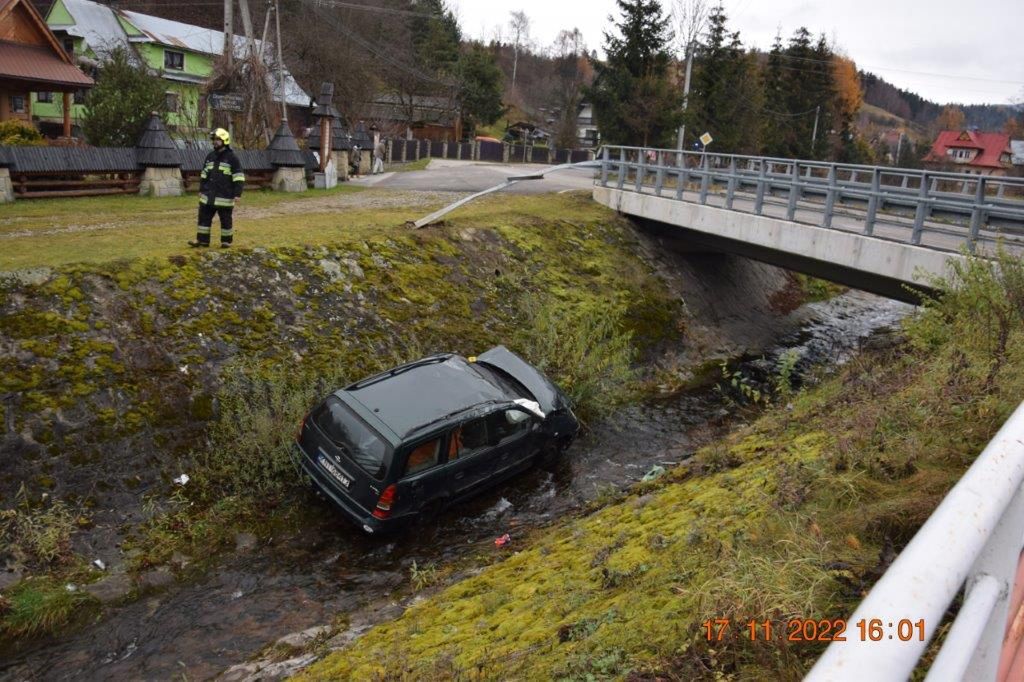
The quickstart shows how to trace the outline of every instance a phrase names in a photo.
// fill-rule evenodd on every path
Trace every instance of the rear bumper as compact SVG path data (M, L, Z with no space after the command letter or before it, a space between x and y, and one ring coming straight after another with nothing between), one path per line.
M379 519L367 513L349 498L347 494L335 483L333 478L319 467L296 442L293 447L293 454L296 458L301 468L316 489L322 493L341 510L346 517L368 534L374 534L389 530L394 527L394 519Z

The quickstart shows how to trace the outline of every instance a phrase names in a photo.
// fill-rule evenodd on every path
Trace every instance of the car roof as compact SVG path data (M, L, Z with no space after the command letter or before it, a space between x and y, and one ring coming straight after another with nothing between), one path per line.
M451 353L433 356L389 370L346 387L342 392L350 399L356 401L396 435L404 437L428 425L486 403L508 402L517 396L510 396L501 388L475 369L465 358Z

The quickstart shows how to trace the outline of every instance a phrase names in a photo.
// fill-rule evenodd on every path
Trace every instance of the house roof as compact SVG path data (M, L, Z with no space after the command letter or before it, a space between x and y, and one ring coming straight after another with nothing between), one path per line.
M226 39L223 32L127 10L116 10L89 0L61 0L75 23L71 25L54 24L52 28L83 38L94 52L101 53L119 46L130 50L131 42L151 42L165 46L212 56L221 54ZM287 104L303 107L310 105L311 99L285 68L285 96ZM246 45L246 36L235 35L233 41L234 55L240 58L244 56ZM268 74L268 81L274 100L280 101L280 88L276 71ZM255 39L255 49L271 56L275 53L272 44ZM177 74L161 74L171 79L194 82L198 79ZM132 27L138 30L139 34L129 36L118 17Z
M46 84L55 88L74 89L93 86L94 81L75 66L66 62L56 55L48 47L16 43L0 40L0 78L16 80L37 84Z
M939 133L933 145L928 160L939 161L947 159L947 149L954 148L979 150L979 154L966 165L971 166L995 168L1004 168L1006 164L1000 161L1001 154L1010 154L1010 141L1008 135L1001 133L982 132L974 130L944 130Z
M23 81L33 86L45 85L55 89L70 90L93 85L93 80L76 67L43 19L29 0L0 0L0 35L17 36L18 40L0 40L0 77L12 80Z

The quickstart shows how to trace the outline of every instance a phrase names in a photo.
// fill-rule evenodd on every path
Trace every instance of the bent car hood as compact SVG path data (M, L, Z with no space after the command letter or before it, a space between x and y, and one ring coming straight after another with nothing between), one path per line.
M538 370L513 353L503 346L496 346L477 357L476 361L482 364L489 365L505 372L521 383L531 392L543 411L547 413L568 406L568 402L560 391Z

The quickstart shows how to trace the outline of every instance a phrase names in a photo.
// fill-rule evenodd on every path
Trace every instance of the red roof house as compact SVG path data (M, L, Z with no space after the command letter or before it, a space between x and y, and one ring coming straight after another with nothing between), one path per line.
M982 132L974 130L945 130L940 132L933 144L930 152L924 161L928 168L986 175L1004 175L1011 166L1010 136L1002 133Z
M0 121L15 119L31 124L31 91L58 91L64 93L64 135L70 136L70 92L93 86L93 80L78 69L29 0L0 0Z

